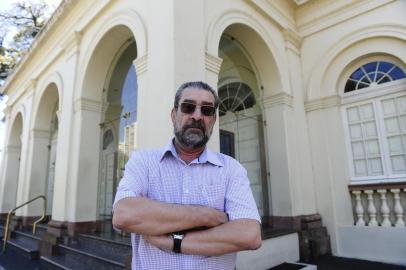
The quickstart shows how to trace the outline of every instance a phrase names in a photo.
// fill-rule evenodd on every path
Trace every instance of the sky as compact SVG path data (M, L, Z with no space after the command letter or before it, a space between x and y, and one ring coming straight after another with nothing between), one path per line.
M8 9L11 8L13 3L18 2L17 0L0 0L0 11L3 11ZM0 121L0 160L1 160L1 150L3 146L4 138L5 134L5 127L4 122ZM47 4L55 9L59 4L62 0L44 0ZM7 98L6 98L2 100L4 101L0 101L0 120L2 120L4 116L3 111ZM36 2L39 0L29 0L32 2Z

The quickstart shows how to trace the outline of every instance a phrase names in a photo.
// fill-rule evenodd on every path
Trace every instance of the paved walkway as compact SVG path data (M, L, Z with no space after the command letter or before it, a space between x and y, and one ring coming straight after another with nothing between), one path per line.
M317 265L317 270L406 270L406 266L402 266L377 262L363 260L353 259L332 256L324 256L320 257L317 261L311 262L308 264ZM267 270L298 270L304 268L298 265L284 263L280 265Z
M317 261L312 263L317 265L317 270L406 270L406 266L402 266L377 262L363 260L343 258L339 257L331 256L321 256Z

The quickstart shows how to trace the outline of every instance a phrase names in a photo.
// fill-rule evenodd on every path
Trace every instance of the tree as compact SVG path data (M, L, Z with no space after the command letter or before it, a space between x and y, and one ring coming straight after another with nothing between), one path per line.
M21 0L13 4L11 9L1 12L0 13L0 85L4 85L4 80L8 77L13 69L28 49L35 38L46 23L52 13L52 9L42 0Z

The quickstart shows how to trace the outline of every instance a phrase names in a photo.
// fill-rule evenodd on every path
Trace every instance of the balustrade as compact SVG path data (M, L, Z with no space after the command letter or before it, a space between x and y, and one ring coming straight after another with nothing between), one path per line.
M405 227L406 193L406 182L401 183L391 184L361 185L350 185L349 190L352 196L353 200L354 226L362 226Z

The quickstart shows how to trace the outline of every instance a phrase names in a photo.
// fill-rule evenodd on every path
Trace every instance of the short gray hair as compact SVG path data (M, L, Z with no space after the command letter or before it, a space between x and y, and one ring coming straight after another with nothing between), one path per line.
M181 85L176 92L174 102L174 108L178 108L180 100L184 90L187 88L194 88L203 90L208 91L214 96L214 105L215 109L217 109L219 105L220 101L218 96L214 89L211 86L204 82L200 81L194 81L190 82L186 82Z

